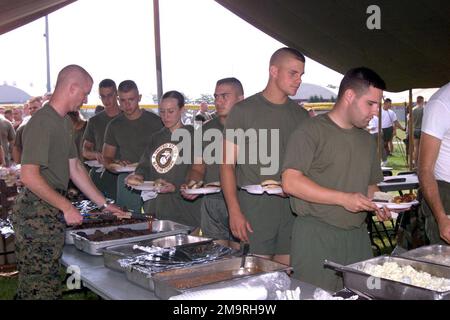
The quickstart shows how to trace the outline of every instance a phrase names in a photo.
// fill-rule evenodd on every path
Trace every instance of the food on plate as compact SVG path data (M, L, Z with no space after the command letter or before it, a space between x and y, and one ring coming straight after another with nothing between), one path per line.
M269 188L269 189L273 188L277 188L281 187L281 182L279 181L277 181L269 179L264 181L261 184L262 187Z
M376 191L378 192L374 192L373 201L378 202L392 202L394 198L394 196L388 193L384 192Z
M137 186L141 185L144 181L143 180L140 176L133 175L128 178L127 179L127 184L133 186Z
M117 163L111 163L110 166L110 168L114 170L118 170L122 168L123 166L121 164Z
M414 193L410 193L400 196L395 196L392 202L399 204L402 203L408 203L413 201L416 199L416 195Z
M155 187L162 187L168 183L163 179L156 179L154 182Z
M205 187L219 187L220 189L221 183L220 185L220 181L214 181L216 182L211 182L206 184Z
M197 189L202 187L204 182L203 181L199 181L191 180L187 183L187 188L190 189Z
M136 168L138 165L138 163L133 163L125 165L120 164L115 162L110 164L110 168L114 170L119 170L125 167L127 167Z

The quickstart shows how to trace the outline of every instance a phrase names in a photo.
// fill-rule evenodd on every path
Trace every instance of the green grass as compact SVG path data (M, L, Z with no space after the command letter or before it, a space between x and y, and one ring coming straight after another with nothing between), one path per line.
M0 300L12 300L16 292L17 284L17 276L13 276L11 277L0 277Z
M63 300L98 300L99 298L96 294L86 288L82 288L82 290L70 291L66 288L64 284L65 274L63 268L61 271L61 281L63 288ZM2 276L0 278L0 300L11 300L13 299L17 289L18 275L6 277Z

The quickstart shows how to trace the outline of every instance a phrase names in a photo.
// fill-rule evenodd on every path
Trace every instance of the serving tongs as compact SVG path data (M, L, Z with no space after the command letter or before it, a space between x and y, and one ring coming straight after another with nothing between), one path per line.
M238 275L244 275L249 274L249 272L245 267L246 258L248 254L249 250L249 243L245 242L243 243L241 243L242 252L241 263L240 267L237 271L233 272L233 274Z

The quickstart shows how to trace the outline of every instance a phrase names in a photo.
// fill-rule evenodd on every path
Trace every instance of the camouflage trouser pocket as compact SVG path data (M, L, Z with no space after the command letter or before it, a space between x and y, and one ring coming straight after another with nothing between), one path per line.
M31 196L25 193L18 196L13 207L13 213L11 218L17 239L30 240L34 239L35 240L41 239L45 241L53 236L64 233L65 229L65 224L63 215L61 211L35 196Z

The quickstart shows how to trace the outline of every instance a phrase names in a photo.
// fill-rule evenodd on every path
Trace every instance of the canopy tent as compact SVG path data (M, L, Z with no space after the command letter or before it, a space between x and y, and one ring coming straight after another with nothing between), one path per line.
M418 0L414 1L396 0L214 0L223 6L274 38L287 45L298 49L311 58L343 74L349 69L356 66L367 66L377 71L386 81L388 91L396 92L414 88L425 88L440 87L450 80L450 19L450 3L446 0ZM77 0L1 0L0 5L0 35L52 12ZM368 28L368 21L377 26L379 21L379 29ZM367 10L374 5L380 12ZM160 67L156 69L160 77L162 73ZM158 0L153 0L156 9ZM160 48L157 42L154 48Z
M321 0L317 1L305 0L216 0L220 4L259 29L283 43L298 49L309 57L343 74L354 66L366 66L377 71L386 81L388 91L396 92L416 88L440 87L450 80L450 2L446 0L419 0L415 1L391 0ZM365 12L370 5L377 5L380 9L380 29L370 30L365 23L373 14Z
M37 19L61 8L77 0L2 0L0 3L0 35L33 21Z
M410 90L409 114L412 114L412 88L430 88L444 86L450 79L450 2L446 0L420 0L414 1L394 0L317 0L214 0L254 26L286 45L296 48L309 57L341 73L358 66L365 66L371 68L381 75L386 82L388 91L394 92ZM409 166L412 170L412 139L410 139L410 149ZM409 135L412 136L412 116L410 116ZM379 126L381 130L381 116Z

